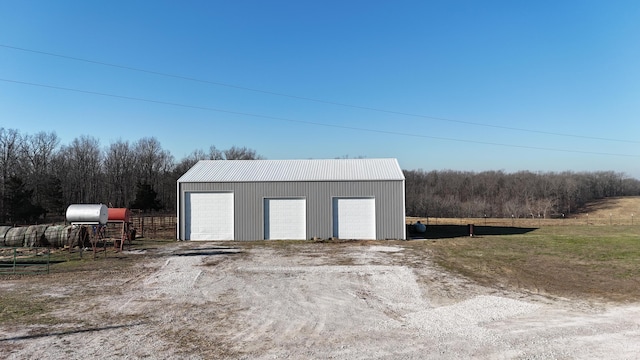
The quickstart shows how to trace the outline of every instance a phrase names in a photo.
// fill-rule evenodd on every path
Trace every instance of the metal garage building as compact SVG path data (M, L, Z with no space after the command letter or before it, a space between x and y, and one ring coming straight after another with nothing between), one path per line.
M396 159L332 159L328 160L201 160L177 180L177 217L178 221L177 236L178 240L241 240L335 238L350 239L405 239L405 179Z

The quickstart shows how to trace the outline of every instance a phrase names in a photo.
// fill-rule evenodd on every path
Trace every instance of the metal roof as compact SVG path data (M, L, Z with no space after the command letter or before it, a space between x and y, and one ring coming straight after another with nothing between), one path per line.
M396 159L312 159L310 160L201 160L179 178L177 182L251 182L304 181L368 181L391 180L404 180L404 176Z

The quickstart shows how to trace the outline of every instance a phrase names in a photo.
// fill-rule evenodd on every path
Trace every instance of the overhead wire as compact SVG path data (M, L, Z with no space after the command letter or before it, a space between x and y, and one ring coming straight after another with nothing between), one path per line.
M310 125L327 127L392 135L431 139L438 140L487 145L515 148L571 153L624 157L640 158L640 155L598 152L569 149L562 149L499 143L471 140L432 136L421 134L399 132L333 124L301 120L229 110L203 106L193 105L121 95L78 89L36 83L0 78L0 81L11 83L45 88L100 96L165 105L208 111L244 116L289 122Z
M619 139L572 134L563 133L506 126L482 123L431 116L391 110L358 105L288 94L219 82L185 76L150 70L129 66L116 64L42 51L7 45L1 43L0 47L49 56L104 66L171 78L225 87L282 97L330 105L370 111L417 118L425 119L498 129L564 137L612 142L629 143L640 144L640 141L634 140Z

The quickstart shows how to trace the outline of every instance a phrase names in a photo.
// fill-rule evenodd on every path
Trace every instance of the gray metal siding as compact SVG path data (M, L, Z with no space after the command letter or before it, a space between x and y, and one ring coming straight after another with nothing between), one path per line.
M245 182L223 183L206 182L198 183L178 183L179 193L178 205L179 227L178 239L185 239L184 216L185 212L184 193L191 191L233 191L235 199L235 240L260 240L264 238L264 198L300 197L305 198L307 206L307 237L330 238L333 232L332 218L332 203L334 197L374 197L376 201L376 235L378 239L405 239L404 180L387 180L385 181L347 181L325 182Z

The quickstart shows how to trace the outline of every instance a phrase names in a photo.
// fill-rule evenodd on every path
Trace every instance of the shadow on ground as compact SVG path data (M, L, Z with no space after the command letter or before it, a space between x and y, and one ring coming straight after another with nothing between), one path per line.
M189 249L189 250L177 252L172 255L177 256L200 256L221 255L230 255L237 254L242 251L236 248L224 247L205 247L203 248Z
M8 341L27 340L44 337L54 336L57 337L74 334L83 333L96 332L115 329L144 325L146 323L133 323L135 324L116 325L100 327L89 328L83 329L76 329L64 331L52 332L47 332L27 335L21 336L17 336L6 338L1 338L0 342Z
M408 230L409 239L435 239L452 238L470 236L470 230L468 225L429 225L424 233L416 233L410 230ZM511 235L524 234L537 229L535 228L510 227L494 226L473 226L473 232L474 236L504 235Z

